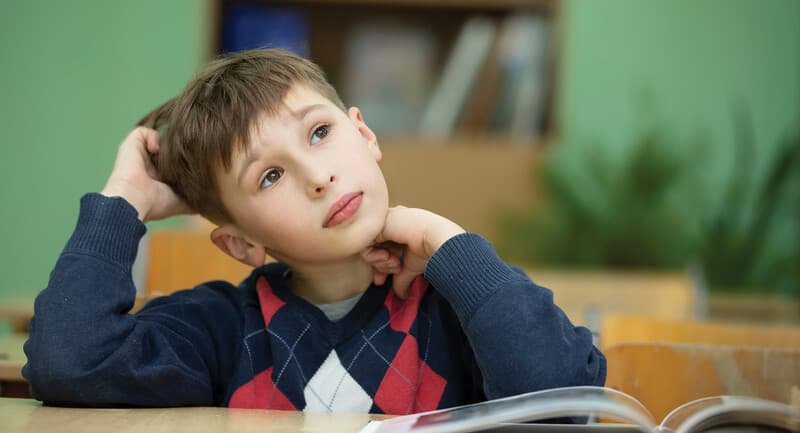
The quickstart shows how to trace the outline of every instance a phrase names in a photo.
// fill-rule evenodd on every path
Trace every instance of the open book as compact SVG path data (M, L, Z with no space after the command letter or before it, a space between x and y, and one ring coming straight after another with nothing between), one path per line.
M402 416L369 423L360 433L460 433L486 430L515 432L538 431L574 431L592 429L614 432L621 431L653 433L657 432L688 433L707 432L719 428L744 427L747 432L763 431L800 433L800 408L777 402L750 397L734 396L709 397L687 403L673 410L659 425L642 404L627 394L608 388L586 386L552 389L442 410ZM563 426L510 423L531 422L564 417L587 417L591 421L585 426ZM604 423L594 423L598 418Z

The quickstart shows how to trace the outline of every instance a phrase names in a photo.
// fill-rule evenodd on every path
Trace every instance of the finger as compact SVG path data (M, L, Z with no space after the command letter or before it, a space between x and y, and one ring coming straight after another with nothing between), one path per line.
M373 283L377 286L382 286L386 281L388 277L388 274L386 273L379 272L375 272L373 276Z
M398 256L401 255L405 247L405 245L390 241L386 241L375 245L373 248L388 251L392 255Z
M153 136L157 136L157 132L152 129L140 126L136 128L126 137L125 142L129 143L132 142L141 145L146 145L150 141L151 141Z
M392 256L401 257L403 254L405 247L402 245L394 243L389 244L385 246L386 249Z
M374 262L378 262L387 260L390 256L390 254L387 250L374 248L366 252L363 256L364 260L371 263Z
M137 141L137 148L148 156L157 154L159 150L159 136L157 131L146 127L138 127L135 131L138 135L136 139Z
M411 284L418 274L412 272L408 272L404 270L399 273L394 274L392 288L396 295L400 298L404 300L408 298L410 288Z
M401 263L399 259L395 257L391 257L385 260L371 264L375 269L382 272L391 273L397 272L401 267Z
M159 193L158 195L161 208L169 208L170 215L177 215L194 214L195 212L186 202L176 195L172 189L168 185L158 182Z
M195 212L192 208L188 206L185 202L181 200L179 203L178 207L176 209L176 214L179 215L187 215L194 214Z
M148 153L152 155L157 155L160 149L158 132L154 130L150 130L147 134L146 139L146 148Z

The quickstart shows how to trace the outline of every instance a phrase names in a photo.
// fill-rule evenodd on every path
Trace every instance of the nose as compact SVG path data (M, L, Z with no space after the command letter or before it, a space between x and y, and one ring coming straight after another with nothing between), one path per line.
M332 174L321 175L313 176L309 178L308 191L309 196L313 198L324 196L328 189L332 184L336 182L336 176Z

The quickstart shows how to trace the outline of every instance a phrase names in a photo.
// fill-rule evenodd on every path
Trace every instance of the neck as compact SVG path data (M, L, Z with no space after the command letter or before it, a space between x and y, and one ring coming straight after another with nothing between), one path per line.
M306 264L294 265L287 263L292 270L292 277L288 283L294 294L314 304L322 304L335 302L350 298L364 292L372 282L374 271L370 265L366 263L360 255L356 254L343 260L331 263L319 264Z

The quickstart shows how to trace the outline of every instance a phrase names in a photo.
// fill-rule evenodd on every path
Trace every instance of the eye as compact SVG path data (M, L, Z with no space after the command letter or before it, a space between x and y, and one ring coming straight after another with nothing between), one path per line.
M283 176L284 170L279 168L269 168L265 173L259 185L261 189L265 189L271 187L275 183Z
M314 131L311 138L311 143L312 145L316 144L321 140L327 136L329 132L329 128L328 125L322 125L314 130Z

